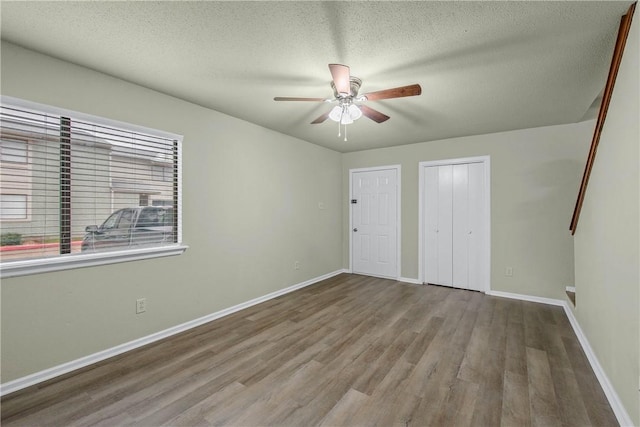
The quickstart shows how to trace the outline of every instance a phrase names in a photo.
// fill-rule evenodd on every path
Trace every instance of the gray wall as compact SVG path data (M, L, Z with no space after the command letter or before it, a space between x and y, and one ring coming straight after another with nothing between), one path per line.
M402 213L402 257L401 276L414 279L418 278L418 162L425 161L486 155L491 157L491 290L560 299L564 298L565 287L574 285L573 241L569 231L569 225L594 122L590 121L577 124L547 127L443 140L389 148L343 154L343 199L347 200L349 192L349 169L394 164L402 164ZM346 266L349 262L349 206L343 205L343 261ZM505 267L513 267L513 277L505 277Z
M6 382L194 319L342 268L341 154L123 81L2 42L1 80L2 94L184 135L183 172L184 242L191 247L181 256L7 279L3 279L1 288L2 354L2 381ZM135 315L135 299L147 297L147 313ZM294 261L300 261L300 270L293 270ZM325 210L318 209L318 202L324 203Z
M575 314L601 364L635 425L640 425L640 406L638 396L638 384L640 372L640 275L639 270L640 248L640 176L639 171L640 157L639 101L640 87L639 82L640 20L636 11L603 130L575 237L576 299Z

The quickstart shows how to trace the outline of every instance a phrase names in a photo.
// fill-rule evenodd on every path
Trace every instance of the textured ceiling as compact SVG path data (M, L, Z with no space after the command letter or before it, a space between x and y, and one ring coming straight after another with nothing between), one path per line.
M51 2L1 1L1 36L7 41L118 77L313 143L343 152L524 128L582 121L604 86L619 22L631 2L151 2ZM364 117L348 127L348 143L337 137L337 124L330 121L317 125L308 124L332 106L323 103L273 102L273 96L331 97L329 62L350 65L352 74L363 79L361 93L417 83L422 86L422 96L371 102L366 104L392 117L380 125Z

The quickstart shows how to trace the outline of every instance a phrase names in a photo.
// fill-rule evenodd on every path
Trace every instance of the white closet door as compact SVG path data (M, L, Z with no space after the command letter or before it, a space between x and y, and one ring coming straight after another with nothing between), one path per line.
M483 290L485 268L483 254L485 230L484 208L484 163L464 163L458 164L425 167L423 172L424 228L424 282L467 289Z

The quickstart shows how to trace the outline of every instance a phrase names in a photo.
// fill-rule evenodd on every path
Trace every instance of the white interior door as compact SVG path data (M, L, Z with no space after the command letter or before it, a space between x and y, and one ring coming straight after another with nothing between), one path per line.
M351 171L351 217L352 271L356 273L377 276L397 278L398 274L398 214L398 168L358 171Z
M423 180L421 184L423 213L422 223L423 237L423 282L474 290L485 291L486 273L485 238L487 231L485 201L485 166L483 162L474 162L429 166L422 166L421 176Z

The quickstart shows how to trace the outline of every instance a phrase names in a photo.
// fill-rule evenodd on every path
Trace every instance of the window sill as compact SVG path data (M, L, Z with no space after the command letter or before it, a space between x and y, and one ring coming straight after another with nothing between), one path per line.
M74 255L45 259L41 259L14 261L9 261L0 265L0 278L6 278L36 274L87 267L113 264L117 263L148 259L171 256L180 255L189 248L185 245L179 244L177 245L120 251L85 254Z

